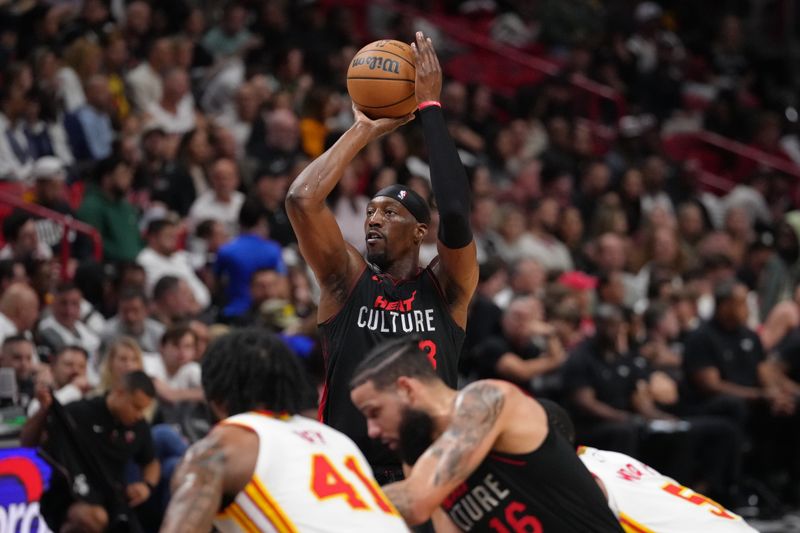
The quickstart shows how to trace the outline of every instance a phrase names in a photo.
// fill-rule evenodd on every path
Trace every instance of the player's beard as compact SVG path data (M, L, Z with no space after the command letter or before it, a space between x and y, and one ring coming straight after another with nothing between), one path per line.
M414 465L418 459L427 449L432 444L433 440L434 421L430 415L423 411L411 408L406 408L402 415L399 428L399 435L398 452L403 463L410 465Z
M380 251L370 252L369 250L367 253L367 260L372 264L378 267L381 271L385 271L389 265L389 261L385 249Z

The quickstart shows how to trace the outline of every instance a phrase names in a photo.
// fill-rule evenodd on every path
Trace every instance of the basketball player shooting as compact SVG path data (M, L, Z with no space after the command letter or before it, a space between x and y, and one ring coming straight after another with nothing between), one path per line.
M421 337L420 345L446 384L455 387L457 380L457 359L464 339L468 305L477 285L478 271L475 245L469 224L470 201L468 179L447 128L439 102L442 84L442 71L431 41L420 32L412 45L416 67L415 92L430 161L432 190L439 211L438 256L425 270L419 267L419 250L430 221L430 206L414 191L402 185L393 185L378 192L369 202L365 215L366 260L354 247L346 243L326 200L355 156L371 142L409 122L415 117L369 119L354 106L355 122L331 148L310 164L292 184L286 199L287 213L298 238L300 250L322 287L318 315L326 365L326 383L320 407L321 420L351 437L363 450L381 483L403 477L398 459L381 444L369 442L364 419L349 400L349 380L364 355L381 340L414 333Z

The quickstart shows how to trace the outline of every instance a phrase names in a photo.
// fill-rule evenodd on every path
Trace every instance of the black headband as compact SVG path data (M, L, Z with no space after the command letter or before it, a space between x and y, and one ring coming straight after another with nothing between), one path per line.
M402 204L415 218L419 223L429 224L431 216L429 207L427 203L420 195L408 187L401 185L391 185L377 192L373 198L381 196L392 198Z

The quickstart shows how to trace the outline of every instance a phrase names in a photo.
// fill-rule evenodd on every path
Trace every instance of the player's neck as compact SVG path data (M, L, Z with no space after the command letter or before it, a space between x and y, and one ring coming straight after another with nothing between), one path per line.
M437 385L430 397L430 403L428 411L434 423L434 439L438 438L447 428L451 422L455 407L455 402L458 392L441 383Z
M411 278L417 273L419 266L418 252L398 259L386 267L383 271L386 274L397 280L402 280Z

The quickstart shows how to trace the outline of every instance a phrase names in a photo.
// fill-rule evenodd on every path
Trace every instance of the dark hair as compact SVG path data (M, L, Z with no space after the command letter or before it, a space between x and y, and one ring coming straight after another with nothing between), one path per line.
M598 293L604 288L612 283L613 278L619 274L619 271L613 270L605 272L605 271L600 273L597 280L597 287L596 289Z
M126 274L131 271L135 271L146 272L143 266L135 262L131 261L123 261L118 264L116 268L116 274L114 280L114 284L118 287L121 285Z
M567 440L571 445L575 445L575 428L570 416L565 409L558 404L551 400L545 399L536 399L544 409L548 419L548 425Z
M84 298L97 308L103 306L104 285L107 280L105 269L101 264L92 260L86 260L80 264L77 268L73 279L76 286L81 292Z
M129 166L127 162L118 155L114 154L97 163L97 164L94 170L94 178L96 184L102 184L104 178L111 173L120 165Z
M167 218L160 218L150 221L146 230L146 235L149 237L154 236L158 234L163 230L168 227L172 227L176 226L176 222L174 220Z
M723 269L725 268L730 269L734 268L733 260L728 256L724 254L712 254L705 257L702 261L702 269L705 274L707 274L715 270Z
M316 406L316 394L299 360L279 337L258 328L251 327L231 332L214 340L205 353L202 364L202 383L207 400L216 402L224 406L229 416L261 408L277 412L297 413Z
M51 363L54 362L64 354L68 352L80 352L88 362L89 356L87 350L80 346L76 345L67 345L62 348L54 353L51 357Z
M142 301L145 305L149 302L146 295L139 287L132 287L128 286L123 288L120 293L118 299L119 303L137 299Z
M176 289L180 283L180 279L175 276L167 275L160 278L156 283L153 289L152 298L157 301L160 300L168 294Z
M29 338L22 334L12 335L7 337L3 340L2 347L4 350L6 346L20 342L26 342L33 343Z
M0 261L0 282L13 279L15 274L14 271L14 265L23 263L13 259L5 259Z
M196 237L201 239L205 239L210 238L213 232L213 228L217 221L213 219L206 219L201 222L197 227L195 233Z
M247 198L242 205L238 217L239 226L244 230L254 229L262 220L266 219L267 215L266 211L262 204L253 198Z
M643 322L647 331L654 329L669 311L671 308L668 304L661 302L652 302L648 307L643 316Z
M250 283L252 283L255 278L259 275L263 273L274 273L278 275L279 277L282 274L273 268L267 267L263 267L255 270L250 277Z
M186 325L176 325L178 326L173 326L167 329L162 336L160 341L160 345L163 346L168 344L177 345L185 335L189 334L196 340L196 336L193 330L192 330Z
M357 367L350 382L350 388L353 389L363 384L371 381L376 389L382 390L394 385L397 379L402 376L412 377L425 381L431 381L439 379L426 353L419 347L420 338L414 334L383 342L372 348Z
M140 391L150 398L154 398L156 395L155 387L151 378L144 372L140 370L136 370L126 374L123 379L123 383L125 390L132 393L138 391Z
M714 291L713 291L715 303L715 309L719 309L724 303L733 298L737 287L743 284L733 276L719 281L714 287Z
M492 257L479 266L479 282L484 283L500 271L507 270L507 267L503 261L496 257Z
M16 210L4 219L2 229L3 237L6 242L14 242L18 239L19 233L24 225L29 221L35 219L32 215L24 211Z
M55 291L55 295L63 295L69 292L76 291L81 292L78 286L74 282L70 281L62 281L56 286Z

